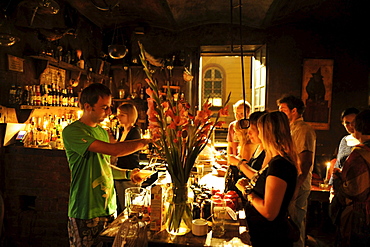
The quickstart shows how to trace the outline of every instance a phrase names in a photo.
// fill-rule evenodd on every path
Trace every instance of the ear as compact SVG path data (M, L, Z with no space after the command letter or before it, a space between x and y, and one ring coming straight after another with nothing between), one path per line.
M92 106L88 103L84 103L84 105L83 110L87 111L91 111L92 110Z
M298 114L297 108L293 108L291 111L291 113L296 114Z

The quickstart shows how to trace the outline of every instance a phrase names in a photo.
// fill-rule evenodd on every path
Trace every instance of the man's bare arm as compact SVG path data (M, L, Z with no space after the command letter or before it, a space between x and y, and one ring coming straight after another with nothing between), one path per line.
M135 152L142 149L146 147L146 145L152 141L151 139L139 139L137 140L133 140L121 142L111 143L109 143L97 140L92 143L91 144L88 149L88 151L99 153L116 156L118 157L121 156L125 156Z

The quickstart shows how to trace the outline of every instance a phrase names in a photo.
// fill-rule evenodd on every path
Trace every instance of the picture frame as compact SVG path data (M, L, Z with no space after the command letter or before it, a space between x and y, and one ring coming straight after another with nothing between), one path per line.
M8 60L8 68L10 71L23 72L24 72L24 59L22 58L17 57L9 54L7 54Z
M332 89L333 71L334 59L304 59L303 66L302 89L302 99L306 107L303 116L304 120L317 130L330 130L330 121L332 97Z

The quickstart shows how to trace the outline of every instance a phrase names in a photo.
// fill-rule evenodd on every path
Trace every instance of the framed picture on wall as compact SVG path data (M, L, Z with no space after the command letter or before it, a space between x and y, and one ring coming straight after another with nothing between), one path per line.
M333 65L334 61L331 59L305 59L303 65L302 95L302 99L305 104L306 108L303 116L305 121L309 123L314 129L319 130L330 130L330 117L331 111L332 91Z

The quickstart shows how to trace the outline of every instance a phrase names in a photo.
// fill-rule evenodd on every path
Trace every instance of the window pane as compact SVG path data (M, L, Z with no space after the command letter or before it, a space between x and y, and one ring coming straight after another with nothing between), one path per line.
M219 70L215 69L215 78L222 78L221 73Z
M208 70L205 72L205 76L203 77L207 78L211 78L211 70Z
M214 88L217 89L221 89L222 84L221 81L215 81L214 84Z
M210 81L205 81L204 86L207 90L208 89L212 88L212 82Z

